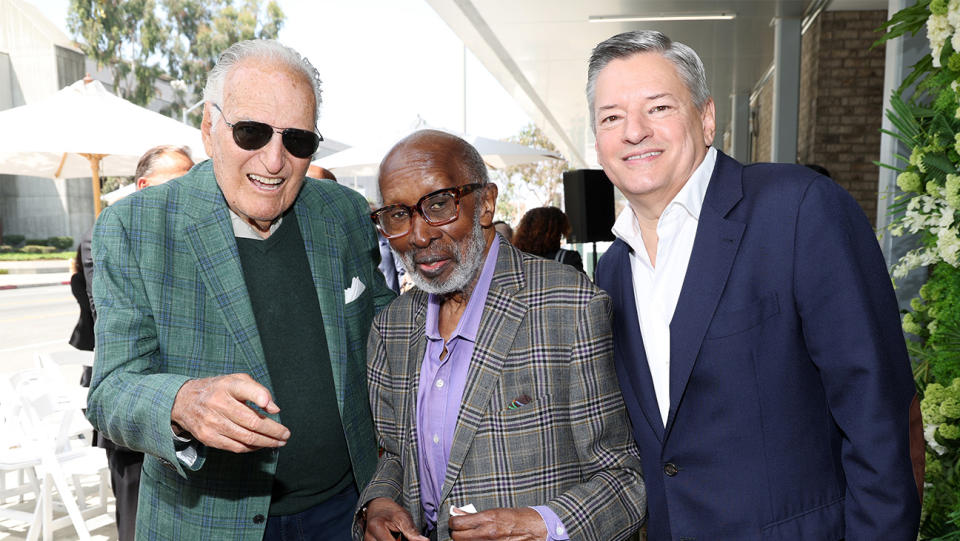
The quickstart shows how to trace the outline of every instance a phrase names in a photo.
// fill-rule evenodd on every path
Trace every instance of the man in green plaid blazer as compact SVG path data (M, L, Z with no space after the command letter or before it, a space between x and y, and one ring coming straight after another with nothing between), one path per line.
M374 473L377 452L365 381L365 342L373 315L393 297L377 268L378 246L364 197L336 183L305 178L305 172L321 138L315 133L319 80L313 67L293 51L272 41L240 42L226 51L208 78L202 133L209 160L198 164L186 176L133 195L105 210L96 224L93 243L95 266L94 296L99 315L96 325L96 356L87 414L94 426L120 445L145 452L137 525L137 539L274 539L276 531L296 529L327 539L347 539L357 495Z
M639 527L645 514L645 487L613 365L610 298L574 268L520 252L496 234L492 225L498 188L487 181L486 167L476 150L460 138L426 129L398 143L381 164L379 180L385 206L372 214L417 287L397 299L375 318L368 344L368 382L374 421L383 451L374 478L361 495L354 540L389 541L397 531L411 541L462 539L512 539L614 541L626 538ZM453 517L454 509L472 505L478 513Z

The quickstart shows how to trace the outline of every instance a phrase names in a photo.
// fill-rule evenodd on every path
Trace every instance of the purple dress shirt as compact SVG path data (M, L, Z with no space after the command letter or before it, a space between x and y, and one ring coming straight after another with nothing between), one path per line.
M448 342L444 343L438 329L439 297L431 294L428 299L425 332L428 342L421 368L417 400L417 429L421 500L425 517L431 528L436 526L439 503L470 363L485 302L496 264L499 247L499 237L490 246L482 271L466 308ZM533 506L546 523L549 541L569 539L562 523L554 512L545 506ZM458 507L472 502L453 502ZM440 359L446 347L446 356Z

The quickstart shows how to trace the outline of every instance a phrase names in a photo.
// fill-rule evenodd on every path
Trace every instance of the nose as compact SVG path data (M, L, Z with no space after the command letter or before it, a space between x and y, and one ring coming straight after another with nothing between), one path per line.
M270 140L259 152L260 160L266 169L268 173L273 174L279 173L285 164L286 159L285 150L282 143L282 138L280 134L274 133Z
M640 143L652 134L652 129L650 124L643 118L642 114L628 114L625 119L623 137L624 141L630 144L636 144Z
M427 223L421 214L415 211L411 219L410 230L408 234L410 244L418 248L425 248L431 244L434 239L439 238L440 232L438 228Z

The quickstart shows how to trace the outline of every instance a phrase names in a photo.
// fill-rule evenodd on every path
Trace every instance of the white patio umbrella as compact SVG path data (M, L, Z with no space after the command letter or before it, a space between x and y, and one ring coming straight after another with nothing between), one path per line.
M157 145L180 145L189 147L196 160L206 158L199 130L170 118L131 103L108 92L99 81L86 79L77 82L40 101L0 112L0 126L10 126L10 130L0 130L0 173L63 178L92 176L95 211L98 215L101 208L99 176L104 175L117 176L134 174L137 162L145 151Z
M523 145L472 135L466 135L446 130L442 130L462 138L472 144L482 156L488 167L495 169L553 159L560 160L561 156L553 152ZM315 161L313 163L330 170L339 176L375 176L382 158L402 136L392 141L376 143L366 146L356 146Z

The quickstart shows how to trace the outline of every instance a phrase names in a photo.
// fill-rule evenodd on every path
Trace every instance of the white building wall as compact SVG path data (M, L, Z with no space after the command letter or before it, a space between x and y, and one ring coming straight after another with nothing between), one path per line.
M37 102L83 77L85 56L73 46L73 42L31 5L21 0L0 0L0 110ZM52 236L70 236L77 240L93 223L92 187L89 179L56 179L22 176L0 175L0 231L4 234L21 234L31 238L46 238Z

